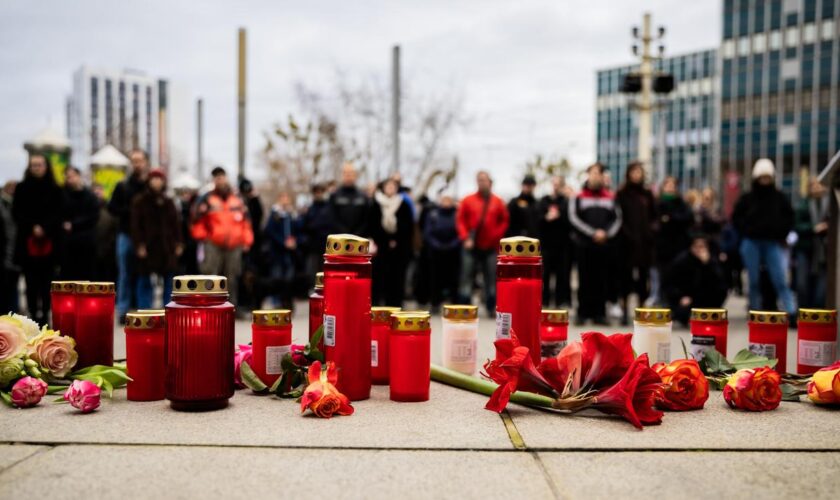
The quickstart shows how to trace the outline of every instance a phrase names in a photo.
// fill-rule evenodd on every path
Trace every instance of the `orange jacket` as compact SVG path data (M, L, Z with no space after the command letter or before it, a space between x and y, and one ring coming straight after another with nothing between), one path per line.
M463 198L458 208L456 218L456 225L459 237L463 241L470 237L474 238L475 248L483 250L495 249L508 228L509 216L506 204L497 196L492 193L487 201L478 193L474 193ZM485 203L488 203L484 221L479 229L479 223Z
M191 233L194 239L201 241L208 241L219 247L230 249L241 247L247 250L253 245L254 236L247 208L240 197L232 193L227 196L223 197L215 191L210 191L198 203L195 219L191 227Z

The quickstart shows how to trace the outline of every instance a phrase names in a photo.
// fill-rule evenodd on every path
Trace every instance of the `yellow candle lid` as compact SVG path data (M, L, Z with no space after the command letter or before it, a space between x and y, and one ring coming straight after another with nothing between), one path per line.
M786 312L772 311L767 311L749 310L749 322L761 324L788 324L788 316Z
M538 239L520 236L501 239L499 243L499 254L505 256L537 257L541 255L541 245Z
M126 320L125 325L127 328L138 329L150 329L163 328L165 323L165 317L163 313L151 312L144 312L136 311L127 313L125 319Z
M444 305L443 310L443 317L452 320L473 320L478 318L478 307L473 305L456 305Z
M190 295L199 294L203 295L228 293L227 284L227 278L223 276L209 275L181 275L173 278L173 295Z
M75 289L76 293L89 295L98 294L96 295L115 294L115 284L112 282L77 282Z
M820 309L800 308L799 311L798 318L799 322L814 323L827 324L836 323L837 317L837 311L834 309Z
M332 234L327 237L326 254L331 255L369 255L370 243L368 239L356 235L348 234Z
M391 313L392 329L398 331L422 331L430 329L430 315L428 311L400 311L402 312Z
M666 324L671 322L671 313L670 309L664 308L635 308L635 320L640 323L657 324Z
M720 308L691 308L691 321L702 322L710 322L727 321L728 317L728 313L726 309Z
M371 307L371 320L375 322L382 323L389 323L390 325L392 314L398 312L402 309L398 307L374 306L376 307Z
M568 324L569 318L568 311L564 309L543 309L541 312L541 320L547 323L564 324Z

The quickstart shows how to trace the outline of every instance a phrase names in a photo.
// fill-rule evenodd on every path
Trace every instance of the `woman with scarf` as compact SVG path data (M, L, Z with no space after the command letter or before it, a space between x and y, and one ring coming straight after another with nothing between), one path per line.
M373 259L373 305L383 305L397 307L402 307L405 293L406 272L412 251L412 240L414 232L414 222L411 209L399 192L399 184L393 179L388 179L382 185L380 189L375 192L372 206L369 232L377 249Z

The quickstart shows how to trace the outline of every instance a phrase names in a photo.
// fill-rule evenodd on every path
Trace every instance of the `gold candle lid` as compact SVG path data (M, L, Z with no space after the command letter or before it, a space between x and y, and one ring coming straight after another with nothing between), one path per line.
M139 309L135 312L141 313L152 314L161 314L161 315L165 314L165 309Z
M72 292L76 291L76 287L80 284L88 282L86 281L51 281L51 291L56 292Z
M112 282L76 282L75 292L79 294L86 294L91 295L95 294L100 295L111 294L115 294L115 284Z
M836 323L837 319L837 310L833 309L820 309L800 308L798 316L799 322L814 323L827 324Z
M753 323L764 324L779 325L788 323L788 316L786 312L772 311L767 311L749 310L749 322Z
M473 305L444 305L443 310L443 317L452 320L474 320L478 318L478 307Z
M541 320L547 323L564 324L568 324L569 318L568 311L564 309L558 309L554 310L550 309L543 309L541 312Z
M721 308L692 308L690 317L691 321L702 322L709 322L728 321L728 310Z
M134 311L127 313L125 319L125 325L127 328L140 329L150 329L163 328L165 324L165 317L163 313Z
M254 310L252 313L253 324L263 326L286 326L291 325L291 311L287 309L273 309L271 310Z
M526 237L518 236L501 239L499 243L499 254L506 256L540 257L541 253L541 245L538 239Z
M324 286L324 273L322 272L317 272L315 278L315 283L314 287L317 289L323 288Z
M332 234L327 237L326 254L331 255L369 255L370 241L362 237L350 234Z
M371 308L371 320L375 322L382 323L389 323L390 325L392 315L395 313L400 312L401 308L397 307L377 306Z
M659 324L659 325L671 322L671 313L670 309L664 308L635 308L635 320L640 323Z
M181 275L173 278L173 288L172 295L217 294L227 294L227 280L225 276L207 275Z
M428 311L401 311L403 312L391 313L392 329L398 331L422 331L430 329L430 315Z

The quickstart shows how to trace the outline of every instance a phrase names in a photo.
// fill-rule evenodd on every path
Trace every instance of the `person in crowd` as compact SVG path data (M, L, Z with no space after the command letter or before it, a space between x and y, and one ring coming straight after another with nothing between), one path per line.
M3 245L0 249L2 253L2 281L0 281L0 310L9 312L18 312L19 308L18 286L20 270L15 261L16 233L16 226L12 211L13 200L17 181L10 180L5 183L0 193L0 216L3 226Z
M712 188L706 187L700 193L700 200L695 210L694 231L700 232L708 237L708 242L713 255L717 256L722 262L725 256L721 251L721 243L722 233L725 222L717 203L717 195Z
M11 212L16 224L16 261L22 269L26 284L26 297L29 316L39 324L46 324L49 320L50 304L50 285L55 275L55 267L57 263L57 251L61 236L61 222L63 210L63 200L61 188L56 183L51 165L46 157L40 154L32 154L23 179L16 188Z
M417 256L415 261L413 285L414 299L422 308L433 302L434 297L432 269L431 254L431 249L423 234L429 215L438 205L424 192L417 201L419 208L419 215L417 219L417 236L415 240L415 248ZM457 290L449 296L451 301L456 300ZM457 273L453 279L457 283ZM454 221L454 204L453 206L453 223Z
M81 171L71 165L65 168L65 184L63 190L63 206L62 221L63 237L60 278L67 280L91 280L95 278L97 240L96 231L100 210L100 205L94 193L84 185Z
M568 307L571 303L571 293L570 278L572 255L570 227L568 215L569 200L571 195L566 185L565 178L561 176L555 176L552 180L552 193L543 197L538 204L539 227L539 238L541 242L543 262L543 305L549 306L553 303L559 307Z
M655 237L655 250L656 272L654 276L651 297L653 303L661 303L662 299L658 286L665 271L673 261L676 256L688 249L690 242L690 233L693 223L693 213L690 207L680 195L676 178L669 176L662 181L657 206L658 227Z
M684 325L688 324L691 308L718 308L722 306L727 296L728 284L722 267L711 251L707 236L697 232L692 238L689 249L678 255L668 268L663 277L663 295L668 306L672 310L674 319Z
M372 297L374 305L384 305L402 308L405 292L407 267L413 251L414 221L410 206L399 192L399 185L395 179L389 178L382 185L381 190L377 190L374 195L374 202L370 211L370 234L377 249L373 259L373 284Z
M740 252L740 246L741 240L737 230L731 220L724 224L721 234L720 241L720 252L721 256L720 260L723 265L729 288L739 296L743 296L743 287L742 278L743 264Z
M239 286L239 305L247 309L258 309L260 305L257 291L260 271L262 267L262 232L264 213L262 203L259 196L250 180L243 178L239 184L239 192L247 207L254 237L254 242L250 250L243 252L243 268Z
M506 232L509 222L509 215L504 201L492 192L493 180L487 171L478 171L476 178L478 191L467 196L461 201L456 214L456 225L462 245L462 261L459 297L461 303L470 304L477 272L481 274L484 291L485 304L489 317L495 317L495 294L496 254L500 240Z
M507 236L525 236L535 238L539 237L540 216L537 201L534 195L536 184L536 178L531 174L527 174L522 181L520 194L508 203L508 209L510 220L507 232Z
M243 200L233 191L224 168L217 166L212 171L213 189L205 194L198 200L194 218L191 228L191 234L195 240L204 243L204 260L199 264L202 274L222 275L226 277L228 285L231 302L238 305L238 281L242 268L242 253L252 247L254 236L247 208Z
M314 275L323 269L323 261L327 238L331 232L333 226L331 214L331 207L327 199L327 190L325 184L317 183L312 185L311 190L312 201L301 218L301 239L299 243L305 253L306 273L310 280L307 286L311 287L314 283Z
M131 236L137 259L137 306L141 309L151 309L153 300L152 273L163 279L163 305L167 304L171 299L172 287L172 279L178 270L178 259L184 250L181 229L180 215L172 198L167 194L166 175L162 169L156 168L149 172L147 189L134 198L131 209Z
M424 209L422 233L428 261L430 298L433 311L438 312L444 297L455 303L458 299L458 283L461 255L461 241L458 236L456 220L456 204L452 196L446 194L441 196L438 204Z
M190 275L199 274L198 255L198 244L191 234L191 223L193 216L193 212L198 198L197 181L184 177L175 188L175 202L179 215L181 238L183 245L183 251L179 259L179 273Z
M267 262L270 280L269 291L278 306L291 309L293 296L292 287L295 276L296 253L299 247L299 236L301 232L298 219L295 213L291 195L286 192L280 192L277 201L271 208L264 231L264 236L267 248ZM326 242L321 250L323 255Z
M631 293L636 293L639 304L644 304L650 294L650 270L653 265L654 253L655 230L657 222L656 205L653 193L645 184L645 173L643 163L634 160L627 167L624 182L616 194L616 199L622 215L622 229L620 235L622 246L620 254L615 257L624 264L622 292L624 305L622 317L626 325L628 316L628 298Z
M798 239L794 247L797 300L800 307L821 308L826 307L827 236L828 232L829 200L826 189L815 177L810 180L808 196L802 199L796 211L795 220L795 227Z
M94 183L91 187L93 193L97 200L99 215L96 227L96 250L95 281L116 282L118 274L116 257L118 252L116 242L120 220L108 211L104 187L98 183Z
M796 305L786 277L787 261L785 249L786 238L794 226L794 213L788 198L775 186L775 166L771 160L764 158L755 161L752 173L752 189L737 200L732 216L733 222L742 238L740 250L748 274L750 309L761 309L762 297L760 279L761 270L764 265L777 296L782 301L784 309L790 316L792 326L796 321Z
M622 214L612 192L604 186L604 167L597 162L587 169L587 178L580 193L569 201L569 219L574 230L573 237L576 245L579 280L577 324L581 325L587 320L592 320L597 324L607 324L605 307L609 291L608 287L610 264L613 254L612 245L622 225Z
M360 236L366 236L369 218L370 200L356 185L358 176L356 168L350 163L344 163L341 172L341 184L329 198L330 210L330 217L333 222L332 233L353 234Z
M126 313L137 303L135 294L137 286L137 276L135 268L136 251L133 247L130 234L131 230L131 208L134 197L145 191L149 167L148 162L148 156L144 150L136 149L130 153L131 172L128 177L122 181L115 187L108 205L109 212L119 218L119 231L117 237L117 257L118 273L116 307L117 316L123 321Z

